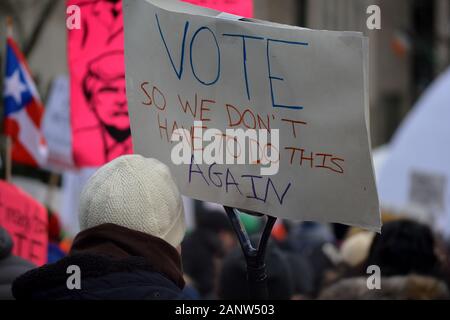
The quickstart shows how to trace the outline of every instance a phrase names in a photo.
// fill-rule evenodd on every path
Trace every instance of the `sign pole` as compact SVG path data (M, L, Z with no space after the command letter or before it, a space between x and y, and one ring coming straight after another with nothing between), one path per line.
M11 182L12 172L12 152L11 139L9 136L5 136L5 165L5 179L7 182Z
M267 221L262 235L260 239L258 247L254 248L244 227L239 218L239 211L234 208L223 206L229 218L233 228L237 236L247 264L247 277L249 292L249 298L253 300L267 300L269 296L268 292L266 267L265 262L265 256L267 244L273 227L277 219L276 217L267 216ZM264 216L261 214L256 214L259 216Z
M4 173L5 181L11 182L12 172L12 143L11 139L8 135L4 135L2 140L4 144L4 164L3 162L4 168ZM6 33L7 37L13 37L13 20L11 16L6 16ZM4 110L2 110L2 129L4 133L4 129L5 131L4 124ZM3 67L3 71L6 70L6 58ZM3 108L5 107L3 104ZM6 52L5 55L6 57Z

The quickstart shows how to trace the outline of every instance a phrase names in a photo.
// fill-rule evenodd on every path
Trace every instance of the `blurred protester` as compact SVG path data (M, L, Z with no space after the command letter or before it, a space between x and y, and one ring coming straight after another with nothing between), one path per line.
M11 291L11 285L15 278L28 271L36 267L35 265L28 261L12 254L13 244L13 240L5 229L0 226L0 300L10 300L14 298Z
M316 248L320 247L325 243L334 243L334 237L332 232L328 225L318 223L314 222L304 222L295 224L289 228L289 234L286 240L286 244L284 246L286 249L305 256L309 256Z
M390 222L384 225L382 229L382 234L377 234L374 239L368 256L367 265L379 265L382 276L405 275L412 273L435 276L440 272L439 267L438 260L435 254L435 245L433 235L431 230L428 226L409 220L404 219Z
M224 213L217 211L199 211L196 215L196 223L197 227L191 234L187 235L182 245L184 273L192 280L192 285L196 288L203 299L213 299L217 297L218 278L222 264L223 257L236 246L236 239L230 223L227 217Z
M313 286L313 292L312 296L315 298L323 288L334 282L341 277L345 270L338 250L332 242L326 242L321 245L315 247L307 257L314 271Z
M329 225L312 222L291 223L287 221L283 221L283 226L288 235L279 236L277 231L273 235L281 249L286 253L295 255L301 259L307 261L312 270L311 276L312 286L308 291L307 296L311 298L316 296L319 292L322 286L334 280L339 274L337 270L339 262L338 251L334 245L335 239L332 230ZM299 297L303 297L302 293Z
M269 242L267 247L266 258L266 263L268 279L268 292L270 300L287 300L293 298L295 290L293 277L288 259L282 251L273 243ZM245 259L240 248L235 248L225 259L220 277L219 290L219 298L227 300L242 300L249 299L249 290L247 280L247 271Z
M202 298L199 292L195 286L192 279L187 275L185 273L183 277L184 278L185 284L185 286L183 290L183 293L186 297L187 298L191 300L201 300Z
M349 226L343 224L337 223L332 223L331 225L334 237L336 241L337 246L340 247L340 245L345 239L347 233L349 229Z
M236 247L237 243L236 236L234 232L230 222L226 214L220 211L208 211L199 211L196 215L196 222L198 230L208 230L215 233L218 237L222 245L224 252L227 253Z
M301 256L290 253L285 253L291 272L294 287L293 288L293 295L291 299L296 300L311 299L314 293L314 271L312 266L308 260Z
M81 231L74 240L69 256L59 261L28 272L14 281L12 290L16 299L175 299L184 298L182 291L185 283L183 278L180 254L180 244L184 236L186 227L181 196L167 167L157 160L144 158L138 155L128 155L117 158L99 169L89 180L81 195L80 206L80 221ZM79 288L68 288L68 268L71 264L79 267L81 279Z
M359 275L365 272L364 265L368 257L369 253L375 234L375 233L367 231L360 231L347 238L342 244L340 248L340 254L343 262L346 268L346 272L348 276L355 275Z
M448 289L444 282L432 277L411 274L406 276L397 276L381 278L381 290L368 290L367 285L367 277L360 277L344 279L329 287L321 294L320 299L327 300L434 300L449 299L449 294Z
M449 297L447 285L441 279L441 266L435 252L435 244L432 232L428 226L409 220L399 220L386 223L383 227L381 234L376 234L370 247L366 261L362 265L360 276L353 277L340 280L322 291L319 299L443 299ZM359 265L369 239L364 234L360 233L351 237L348 244L343 243L343 258L349 264L354 266ZM379 266L381 274L381 288L369 290L367 282L369 276L365 272L368 266Z
M62 240L62 230L60 221L58 215L51 210L47 208L48 214L48 240L49 238L48 247L48 254L47 263L53 263L65 257L67 253L61 248L60 244Z

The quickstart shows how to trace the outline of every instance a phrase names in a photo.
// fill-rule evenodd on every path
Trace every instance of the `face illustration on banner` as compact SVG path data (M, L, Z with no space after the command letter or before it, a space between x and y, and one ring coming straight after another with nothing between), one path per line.
M104 155L107 160L111 160L122 152L127 152L127 146L125 142L129 139L131 135L125 89L125 76L122 70L110 69L109 66L123 62L123 51L113 51L107 52L92 60L87 67L87 71L83 80L83 92L90 109L95 115L100 125L100 129L104 144Z
M123 52L117 51L105 53L93 60L88 65L87 72L83 81L83 87L84 95L90 107L103 127L110 131L113 138L117 136L116 132L124 131L124 134L128 132L127 138L130 134L128 116L127 104L125 92L125 76L123 72L118 70L110 70L108 66L120 63L123 59ZM114 139L120 141L120 137Z
M72 81L72 98L74 137L74 152L75 160L78 165L100 165L121 155L131 153L132 149L131 135L125 89L125 73L123 43L123 27L122 2L118 0L99 0L87 2L78 2L81 8L83 24L79 34L74 33L69 39L73 44L72 50L75 64L72 71L76 76L77 81Z

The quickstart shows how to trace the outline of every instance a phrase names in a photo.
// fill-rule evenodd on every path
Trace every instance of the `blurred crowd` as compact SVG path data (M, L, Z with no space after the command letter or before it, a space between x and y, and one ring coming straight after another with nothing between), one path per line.
M66 237L56 214L49 211L48 245L48 264L38 268L29 262L12 254L13 242L5 229L0 228L0 299L22 298L41 299L202 299L249 299L246 262L234 230L224 211L201 206L195 212L195 228L186 231L181 197L167 167L156 160L135 156L122 156L102 167L89 181L81 196L80 221L82 231L71 241ZM269 300L333 299L448 299L450 279L450 243L425 224L400 215L382 212L383 227L380 234L338 224L323 224L312 222L297 222L278 219L271 233L266 252ZM240 212L240 219L253 244L257 244L267 219ZM82 287L80 291L67 289L67 266L78 265L82 271Z
M449 299L448 285L450 280L449 265L450 245L432 231L428 226L415 221L383 213L384 224L380 235L352 227L336 224L322 224L311 222L299 222L281 221L276 224L269 242L266 259L270 299ZM226 215L221 212L197 212L197 228L184 239L182 246L182 253L185 276L188 280L188 287L199 299L247 299L246 267L244 257ZM370 270L369 266L378 266L380 273L380 290L370 285L378 274ZM264 222L260 220L258 228L253 225L247 228L257 240Z
M450 244L422 223L385 213L383 217L384 223L380 234L338 224L322 224L311 222L278 221L274 228L267 248L266 259L269 295L270 299L284 300L323 299L450 299L448 287L450 283ZM196 227L187 233L181 247L185 283L184 294L191 299L248 299L247 272L245 260L233 229L225 213L218 210L203 209L195 213ZM0 227L0 299L12 299L11 285L15 278L37 266L12 254L13 243L6 230ZM64 237L57 215L49 212L49 233L48 262L53 263L66 256L70 248L70 240ZM253 243L257 244L266 219L242 214L241 219ZM379 275L367 268L374 265L379 267L381 279L375 279ZM381 281L377 289L376 281Z

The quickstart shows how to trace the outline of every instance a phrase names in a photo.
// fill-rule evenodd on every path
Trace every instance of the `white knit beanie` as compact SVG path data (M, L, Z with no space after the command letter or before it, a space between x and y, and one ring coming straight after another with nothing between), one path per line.
M80 202L80 226L82 230L106 223L113 223L134 230L146 233L163 239L174 247L178 246L183 239L186 229L183 205L181 196L167 166L155 159L143 157L139 155L126 155L117 158L100 168L88 181L82 192Z

